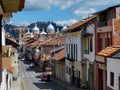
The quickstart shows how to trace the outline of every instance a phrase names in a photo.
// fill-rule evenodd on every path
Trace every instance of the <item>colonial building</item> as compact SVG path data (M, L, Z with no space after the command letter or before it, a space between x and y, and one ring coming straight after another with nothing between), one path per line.
M63 31L64 35L65 33L65 44L66 48L65 46L66 54L66 80L67 82L75 84L75 85L80 87L80 86L85 88L85 86L86 88L88 84L88 80L90 82L89 84L94 82L90 81L93 80L92 75L94 74L93 70L94 54L94 48L92 47L96 46L94 44L94 21L96 17L97 16L92 16L90 17L89 17L72 25L64 30ZM91 88L93 88L94 87L92 83ZM89 72L92 72L90 75Z
M52 75L59 80L66 82L66 78L65 75L66 71L65 66L65 51L64 46L63 46L56 48L56 49L51 51L50 64L51 62L52 68Z
M106 74L107 72L106 79L107 77L106 81L107 83L105 87L108 88L105 90L119 90L120 88L120 74L119 76L120 70L119 72L120 65L119 67L120 63L119 59L120 57L120 47L118 46L114 46L116 45L107 47L99 52L97 54L97 58L98 56L100 61L101 59L101 62L105 63L105 61L107 65L106 66L106 72L107 70ZM100 68L104 69L105 67L103 65L99 65Z
M4 31L3 29L2 31L2 25L4 25L5 21L9 18L11 17L13 12L21 11L24 7L24 2L26 1L22 0L16 1L18 0L14 1L16 0L7 1L9 0L1 0L0 3L0 37L1 35L0 40L1 44L0 45L0 79L1 89L4 90L8 89L9 90L9 87L7 83L8 81L9 85L11 84L9 82L11 82L9 76L9 74L11 78L11 72L10 72L4 68L2 68L2 44L3 42L3 46L5 43L5 41L4 41L2 42L2 33L5 34ZM5 36L4 37L3 35L4 39L5 40Z
M98 53L101 50L107 47L107 46L114 45L118 45L120 44L119 33L120 35L119 30L120 30L118 24L119 26L120 16L120 5L115 5L117 6L113 6L106 9L98 12L96 13L97 17L97 20L95 26L95 39L96 37L95 41L96 43L95 47L96 51L95 49L96 52L94 53ZM95 70L95 90L107 90L107 63L106 59L104 59L100 57L97 55L96 54Z

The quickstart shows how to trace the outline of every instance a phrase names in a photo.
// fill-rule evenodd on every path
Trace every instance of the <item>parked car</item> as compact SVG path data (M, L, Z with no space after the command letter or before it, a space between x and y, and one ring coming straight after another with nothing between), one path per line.
M50 74L45 72L41 74L40 77L41 81L50 81Z

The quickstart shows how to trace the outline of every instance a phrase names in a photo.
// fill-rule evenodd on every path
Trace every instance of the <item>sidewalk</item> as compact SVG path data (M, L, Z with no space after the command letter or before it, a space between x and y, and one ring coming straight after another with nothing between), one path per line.
M21 77L18 77L17 80L12 82L12 87L11 85L10 90L22 90L22 84Z
M59 80L52 76L51 75L51 80L58 85L66 90L89 90L87 89L83 89L75 87L73 84L70 84Z

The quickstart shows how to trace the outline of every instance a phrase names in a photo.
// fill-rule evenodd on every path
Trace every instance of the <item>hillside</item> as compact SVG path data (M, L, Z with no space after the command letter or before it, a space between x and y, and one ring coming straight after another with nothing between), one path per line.
M19 35L18 37L19 33L20 32L16 29L17 27L17 26L10 24L6 24L5 27L6 32L9 32L11 37L15 37L18 41L18 39ZM44 28L46 32L47 27L50 23L50 22L38 22L40 21L36 22L38 27L40 30L41 32L42 30L42 28ZM51 23L53 25L56 31L57 31L57 27L60 31L63 27L64 26L58 26L56 23L52 22ZM31 29L29 30L32 31L32 29L35 25L35 23L31 23L31 24L26 27Z

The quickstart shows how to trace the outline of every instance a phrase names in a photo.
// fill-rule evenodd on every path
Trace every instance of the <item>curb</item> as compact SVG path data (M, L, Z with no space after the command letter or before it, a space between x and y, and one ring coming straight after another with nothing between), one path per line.
M64 89L65 90L69 90L69 89L61 85L53 80L53 77L51 77L51 81L56 84L60 87Z
M26 90L26 86L25 85L24 80L21 76L22 83L21 81L22 85L23 88L21 89Z
M24 80L21 75L21 80L22 90L26 90L26 86L25 85ZM22 68L20 67L19 69L21 74Z

